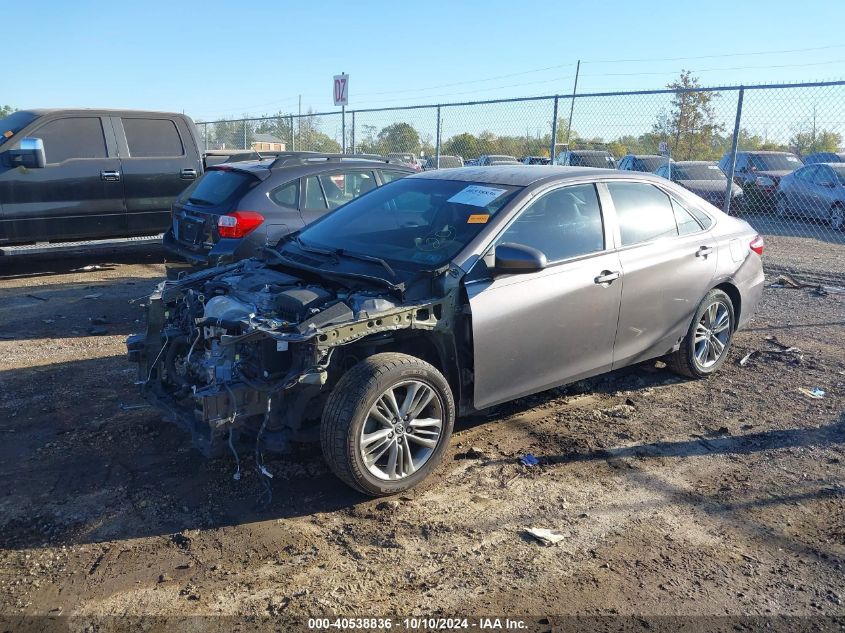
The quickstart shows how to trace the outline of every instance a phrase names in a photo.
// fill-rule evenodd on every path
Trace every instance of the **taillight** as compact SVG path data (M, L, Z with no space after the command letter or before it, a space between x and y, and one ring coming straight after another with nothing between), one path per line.
M264 218L261 214L251 211L236 211L219 217L217 227L220 238L242 238L249 234L264 222Z
M762 237L758 234L749 244L750 249L760 256L762 256L764 248L764 241Z

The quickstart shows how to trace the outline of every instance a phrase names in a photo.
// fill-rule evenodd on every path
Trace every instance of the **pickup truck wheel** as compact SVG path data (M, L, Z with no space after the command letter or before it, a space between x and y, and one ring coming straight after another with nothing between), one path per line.
M400 353L380 353L359 362L340 379L327 400L321 423L321 443L324 456L331 470L348 485L370 496L391 495L411 488L418 484L438 465L448 445L455 419L455 406L449 384L438 370L421 359Z
M721 290L713 289L707 294L699 305L689 329L678 350L669 356L667 364L672 371L691 378L704 378L717 371L722 365L727 357L735 327L734 309L730 297Z

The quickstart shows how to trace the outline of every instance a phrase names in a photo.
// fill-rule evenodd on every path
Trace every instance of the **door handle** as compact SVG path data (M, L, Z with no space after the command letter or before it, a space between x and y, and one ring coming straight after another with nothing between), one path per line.
M120 181L121 177L120 171L116 170L101 170L100 175L101 180L113 182Z
M181 169L180 176L181 179L197 179L197 173L196 169L190 168Z
M711 254L712 254L714 249L711 247L705 246L701 246L695 253L696 257L706 257Z
M605 270L598 276L594 278L594 283L598 285L609 285L614 281L620 278L621 274L619 271L613 271Z

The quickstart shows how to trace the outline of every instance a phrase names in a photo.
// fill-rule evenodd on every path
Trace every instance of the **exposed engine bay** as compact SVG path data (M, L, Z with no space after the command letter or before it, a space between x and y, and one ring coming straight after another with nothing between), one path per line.
M366 355L363 345L372 347L395 342L397 335L411 336L410 330L446 331L444 313L452 313L454 293L428 279L421 300L408 300L402 292L393 294L371 284L313 276L289 274L260 260L253 259L200 272L180 280L161 282L146 304L147 330L126 340L130 360L139 363L139 381L143 394L172 420L191 433L195 446L208 456L216 456L233 447L233 440L255 441L256 450L287 451L292 441L307 441L316 436L320 411L325 395L340 374Z

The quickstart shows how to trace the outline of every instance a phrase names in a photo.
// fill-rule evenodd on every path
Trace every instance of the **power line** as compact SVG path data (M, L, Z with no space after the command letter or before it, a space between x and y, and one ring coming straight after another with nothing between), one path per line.
M832 61L798 64L766 65L757 65L734 67L726 67L697 69L691 68L690 71L694 73L756 69L768 69L791 68L839 64L845 63L845 60L832 60ZM676 70L672 71L655 71L620 73L603 73L587 75L589 77L625 76L666 75L676 73L679 71Z
M732 57L738 57L762 55L779 54L816 51L845 48L845 45L829 45L829 46L795 49L791 49L764 51L757 51L745 53L730 53L710 55L683 57L665 58L613 59L615 60L590 60L582 61L582 63L592 64L613 63L648 62L657 61L683 61L703 59L710 59Z

